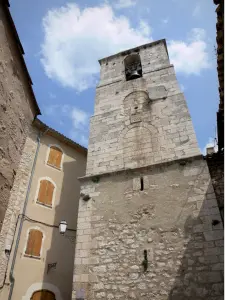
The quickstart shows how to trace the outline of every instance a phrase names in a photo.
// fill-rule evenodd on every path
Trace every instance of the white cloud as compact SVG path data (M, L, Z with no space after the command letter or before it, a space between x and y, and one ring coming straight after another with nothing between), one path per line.
M201 8L199 3L197 3L193 11L192 16L195 17L199 16L200 12L201 12Z
M89 114L84 111L79 109L75 107L74 106L71 112L71 117L73 125L75 129L81 129L88 125L89 121Z
M90 7L82 10L75 4L69 4L60 8L50 10L43 19L44 39L41 49L41 61L48 77L57 81L64 86L73 88L80 91L96 85L96 76L99 72L99 68L98 59L151 41L150 28L147 23L141 20L139 28L133 28L128 19L124 16L115 16L113 9L108 5L97 7Z
M211 64L210 65L209 55L207 51L206 35L204 30L199 28L194 28L191 32L187 42L183 41L177 41L173 40L168 42L168 49L170 57L171 63L173 63L177 72L181 72L187 75L193 74L198 75L202 70L210 68Z
M46 105L43 110L43 114L47 116L51 116L55 114L56 112L60 107L60 105L56 105L58 104L54 105Z
M163 24L167 24L169 21L169 19L167 18L163 19L162 22Z
M102 6L86 8L82 10L75 4L69 4L62 7L50 10L43 19L44 39L41 49L41 61L48 77L57 81L63 86L73 88L79 92L96 85L99 74L99 68L98 59L102 58L120 51L152 41L151 28L145 20L140 20L138 28L133 28L128 18L124 16L116 16L111 6L106 4ZM193 74L198 75L202 70L210 68L210 64L205 31L199 28L194 28L186 40L174 40L168 41L168 47L171 63L173 63L177 72L181 72L187 75ZM165 18L164 23L169 22Z
M51 92L50 91L49 96L51 99L55 99L56 97L57 96L53 93Z
M115 8L120 9L131 7L136 5L137 2L134 0L119 0L114 4Z
M88 135L89 121L90 115L86 112L74 106L65 104L63 105L56 104L54 105L50 105L45 107L44 111L44 115L50 117L48 118L52 118L57 119L57 123L61 125L62 126L69 126L70 130L69 131L69 137L72 139L77 141L83 145L87 146L88 141L87 137Z
M208 140L208 141L203 149L201 149L203 155L206 155L206 149L210 147L214 147L214 151L216 152L218 151L218 147L216 143L216 140L214 138L210 137Z

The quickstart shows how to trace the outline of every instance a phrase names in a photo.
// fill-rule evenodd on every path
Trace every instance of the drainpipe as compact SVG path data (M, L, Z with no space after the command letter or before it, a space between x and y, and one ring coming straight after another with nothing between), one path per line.
M19 227L14 251L13 256L10 272L9 277L10 283L11 281L10 289L9 293L8 300L11 300L14 286L15 280L13 273L15 265L16 257L18 249L19 243L23 225L23 217L25 214L28 201L31 187L33 177L37 160L38 154L40 147L40 140L43 135L49 130L49 127L47 127L47 129L41 134L40 130L39 133L37 137L37 146L35 155L33 163L30 177L27 190L26 196L24 204L22 214L22 218Z

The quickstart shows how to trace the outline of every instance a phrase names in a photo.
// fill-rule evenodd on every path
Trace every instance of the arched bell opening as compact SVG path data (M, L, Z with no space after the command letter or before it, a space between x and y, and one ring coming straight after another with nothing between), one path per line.
M125 71L126 79L127 81L135 79L142 77L142 71L141 60L139 54L135 53L133 53L129 55L124 59Z

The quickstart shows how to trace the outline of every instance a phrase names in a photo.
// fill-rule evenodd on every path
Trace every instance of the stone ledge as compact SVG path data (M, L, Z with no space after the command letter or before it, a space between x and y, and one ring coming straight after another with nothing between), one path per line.
M101 173L87 175L83 177L79 177L78 180L82 182L85 181L87 181L93 179L97 177L102 178L100 177L105 177L116 176L122 174L129 174L133 173L137 171L141 172L144 170L150 170L155 169L161 167L165 167L173 165L179 163L184 163L191 162L195 161L200 160L204 161L204 156L200 154L201 155L198 155L187 157L182 158L170 161L162 162L146 166L135 168L126 169L122 169L117 171L113 171L109 172Z

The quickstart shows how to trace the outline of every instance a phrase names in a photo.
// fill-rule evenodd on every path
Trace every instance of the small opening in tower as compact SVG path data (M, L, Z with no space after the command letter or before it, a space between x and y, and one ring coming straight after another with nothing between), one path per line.
M142 175L140 178L140 187L141 185L140 190L143 191L144 189L144 183Z
M125 70L126 79L127 81L135 79L142 77L142 70L141 61L140 57L138 53L131 53L131 54L127 56L124 60Z

